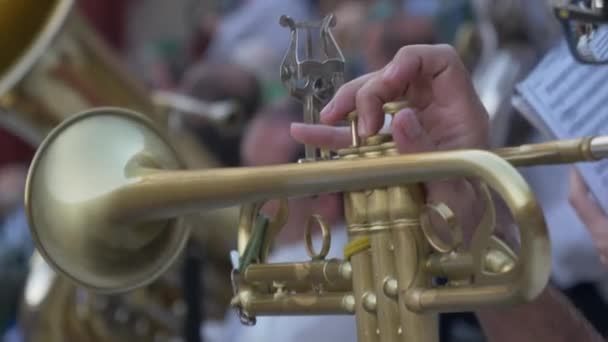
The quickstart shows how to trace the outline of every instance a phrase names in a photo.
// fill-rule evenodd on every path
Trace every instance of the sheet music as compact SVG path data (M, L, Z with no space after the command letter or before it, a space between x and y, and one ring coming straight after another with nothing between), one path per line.
M608 52L608 26L604 25L601 25L592 33L589 45L589 49L591 50L592 55L597 56L607 56ZM606 58L600 57L603 61Z
M608 66L586 65L578 63L571 55L565 41L550 51L526 79L516 86L520 99L530 108L521 112L536 127L553 139L563 139L599 135L608 135ZM599 162L585 163L580 163L576 165L593 194L608 214L608 159ZM527 107L519 103L518 109Z

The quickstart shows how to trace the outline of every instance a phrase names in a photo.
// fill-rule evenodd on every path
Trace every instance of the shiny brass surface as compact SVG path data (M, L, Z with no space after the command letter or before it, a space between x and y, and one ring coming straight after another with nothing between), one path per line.
M170 143L149 119L130 111L108 107L85 112L67 120L49 135L38 151L28 175L26 203L31 228L39 250L54 268L82 286L104 292L124 291L146 284L167 268L188 236L190 230L175 223L183 214L243 204L239 226L239 255L243 256L251 240L259 233L254 223L261 205L269 199L344 191L346 220L349 238L348 261L324 260L321 255L299 263L266 264L263 252L235 274L236 294L231 303L240 309L244 321L250 322L258 315L318 314L339 313L356 315L360 341L411 340L432 341L437 339L437 312L471 310L491 306L511 305L531 300L541 292L547 282L550 268L549 241L542 212L527 184L511 164L559 163L597 159L589 146L601 147L602 138L585 138L570 142L555 142L494 151L466 150L400 155L388 136L376 136L361 142L361 146L340 150L338 159L307 163L245 168L224 168L196 171L184 171ZM446 247L431 243L422 226L424 196L419 187L420 182L464 177L481 179L486 211L468 247L458 243ZM484 192L485 185L500 195L510 209L521 238L521 244L517 254L491 234L496 223L489 192ZM268 223L270 236L274 236L284 221L285 212ZM433 285L435 276L449 277L448 286ZM262 247L272 239L261 234ZM450 218L449 209L440 209L445 217Z
M61 0L45 1L43 5L39 1L26 0L22 1L3 1L0 6L0 48L3 52L0 62L0 107L9 108L5 115L18 116L22 122L26 122L40 141L57 124L69 116L88 108L105 105L120 106L144 112L156 119L160 119L142 84L129 75L113 53L73 10L73 0Z
M40 147L34 159L26 188L26 204L31 225L34 229L34 239L41 241L53 241L48 247L40 250L58 269L78 267L76 279L82 286L101 291L115 289L123 291L131 289L155 278L170 265L182 248L188 236L188 226L181 224L179 219L172 219L130 224L117 218L107 217L112 203L97 200L106 193L111 193L132 182L139 172L149 173L159 169L179 169L181 165L177 156L168 141L150 121L139 115L108 108L75 116L67 120L52 131ZM78 228L85 225L94 228L86 232ZM79 254L77 262L73 254ZM89 150L83 155L83 148ZM88 160L82 160L86 155Z

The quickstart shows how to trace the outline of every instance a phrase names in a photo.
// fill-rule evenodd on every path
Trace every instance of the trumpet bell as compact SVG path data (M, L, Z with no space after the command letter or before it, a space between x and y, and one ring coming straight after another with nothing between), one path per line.
M165 271L178 255L189 235L189 227L178 218L139 222L135 223L117 219L112 215L112 194L147 173L181 169L181 163L175 151L151 121L140 115L126 110L107 107L84 112L65 121L50 133L40 147L30 168L26 188L26 207L31 232L41 252L54 269L72 279L79 285L102 292L122 292L147 284Z

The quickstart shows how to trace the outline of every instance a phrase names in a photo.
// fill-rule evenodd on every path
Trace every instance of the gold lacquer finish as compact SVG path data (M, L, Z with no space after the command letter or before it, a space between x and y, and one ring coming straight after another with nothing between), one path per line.
M19 127L28 140L37 145L52 127L69 116L92 107L111 105L124 107L143 112L157 120L160 119L143 85L129 75L118 59L73 9L73 0L32 1L0 1L0 48L3 52L0 58L0 107L8 109L1 120L17 123L12 127Z
M509 150L490 151L468 150L398 155L392 142L385 135L366 139L359 147L341 150L337 159L306 163L259 167L183 171L169 143L147 118L132 112L113 108L102 108L80 114L66 121L52 132L39 149L28 175L26 202L31 229L41 254L58 270L82 286L108 292L130 289L149 282L165 269L180 249L189 231L177 224L180 215L244 203L239 224L239 266L234 275L235 295L232 302L240 311L244 322L253 323L256 315L317 314L354 314L357 318L360 340L437 340L436 312L471 310L491 306L510 305L531 300L541 292L548 280L550 260L549 243L542 212L528 186L519 174L501 155L514 163L534 164L528 153L542 155L541 162L562 162L558 154L546 155L564 145L558 142L526 146L520 156ZM311 250L311 261L267 265L264 250L284 220L285 211L273 220L260 220L258 212L262 202L270 199L343 191L350 242L345 248L345 260L326 260ZM422 182L463 177L479 179L503 198L513 216L521 237L521 246L517 254L491 234L495 219L489 193L485 191L486 211L467 250L457 243L443 245L433 244L422 226L426 208L418 184ZM605 146L603 137L580 140L567 146L589 146L569 160L599 159ZM449 285L435 286L432 281L435 276L447 277ZM450 210L436 208L449 222ZM328 230L323 240L332 241Z

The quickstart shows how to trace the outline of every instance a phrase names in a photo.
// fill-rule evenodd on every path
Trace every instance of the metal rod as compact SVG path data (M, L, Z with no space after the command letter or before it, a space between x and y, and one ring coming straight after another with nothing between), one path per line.
M321 315L325 314L329 315L338 314L353 314L355 305L352 293L326 293L318 294L314 293L300 294L285 294L258 295L243 303L244 310L253 315Z
M314 99L313 95L307 95L304 100L304 121L309 124L317 124L315 114L315 110ZM317 152L318 148L316 146L305 144L305 156L306 160L312 161L317 159Z
M396 277L398 288L398 304L401 333L402 338L407 335L407 341L418 341L435 342L439 341L439 316L434 313L419 313L411 311L407 306L405 292L412 287L432 287L431 275L425 275L420 265L430 252L430 248L423 235L420 223L421 204L425 202L423 188L417 184L408 186L399 185L388 188L388 206L392 228L392 241L395 250L394 254L395 262L399 267L396 268ZM396 148L387 151L387 155L394 155L399 153Z
M306 286L310 287L314 284L343 288L349 290L351 286L351 272L345 271L346 269L350 269L350 264L346 261L342 261L335 259L328 260L288 263L253 264L248 267L243 274L244 280L249 283L262 283L271 284L274 282L285 283L286 287L295 286Z
M396 279L396 271L393 240L391 231L387 229L383 229L390 220L389 213L389 202L388 193L386 188L379 188L371 191L366 197L366 203L364 212L367 212L367 220L372 224L368 226L371 233L369 233L371 258L372 266L374 277L374 287L376 295L376 310L380 342L397 342L400 338L400 328L399 309L397 304L396 297L391 296L384 291L385 283L388 279ZM383 153L378 151L363 153L363 158L374 158L381 157ZM408 271L414 272L415 268Z
M441 179L469 177L480 177L510 200L519 200L525 198L530 189L520 174L503 160L490 153L482 151L448 151L430 153L393 156L369 159L324 161L324 162L254 167L223 168L195 171L166 171L151 173L138 178L134 182L109 193L107 198L114 220L140 220L146 218L164 218L200 210L226 207L281 197L287 194L292 197L387 186L394 184L409 184ZM97 203L104 198L97 198L92 201Z
M104 198L97 198L90 203L80 203L81 208L98 206L99 210L105 211L108 219L137 222L148 219L170 217L191 212L286 196L296 196L388 186L395 184L418 183L443 179L470 177L480 178L503 198L509 208L522 236L522 245L520 255L523 260L539 260L535 263L523 263L517 278L507 292L499 294L513 298L532 299L544 288L549 275L550 249L543 213L528 185L520 174L506 162L490 152L468 150L427 153L420 155L405 155L297 164L250 168L216 169L204 171L170 171L154 173L142 177L137 181L114 191ZM425 303L413 291L407 300L410 310L425 310ZM456 304L472 300L483 290L469 291L470 296L462 295ZM451 298L449 289L434 290ZM492 297L487 299L496 304Z
M608 156L608 137L590 137L575 139L551 141L544 143L523 145L515 147L500 148L492 151L515 166L530 166L542 164L566 164L584 161L594 161L602 158Z

